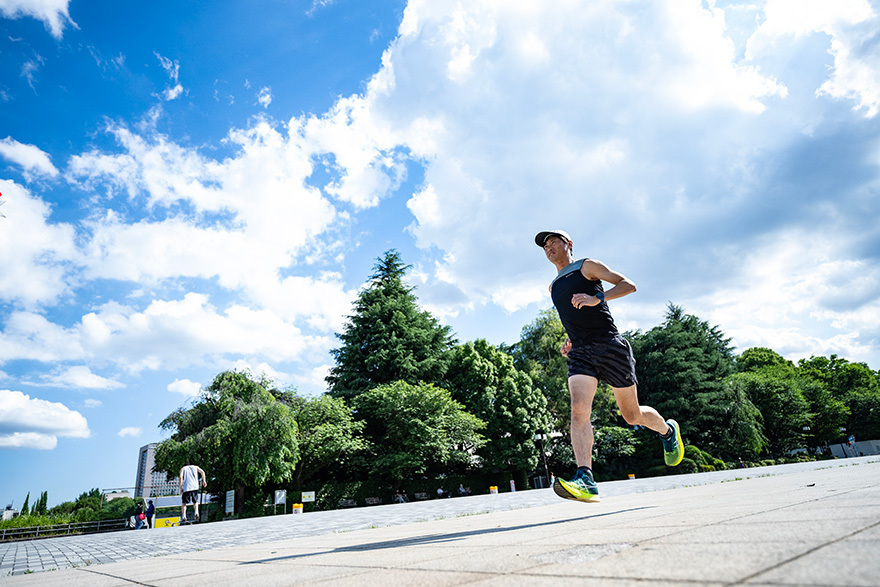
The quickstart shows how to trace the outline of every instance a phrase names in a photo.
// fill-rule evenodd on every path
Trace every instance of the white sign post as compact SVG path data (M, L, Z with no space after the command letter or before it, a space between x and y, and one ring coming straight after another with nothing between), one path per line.
M273 508L273 515L276 511L277 505L284 505L283 510L286 510L286 490L275 490L275 498Z
M226 492L226 498L225 513L230 514L234 513L234 490L230 490Z
M311 491L307 492L302 492L301 497L301 499L303 503L308 502L314 502L315 500L315 493L314 491Z

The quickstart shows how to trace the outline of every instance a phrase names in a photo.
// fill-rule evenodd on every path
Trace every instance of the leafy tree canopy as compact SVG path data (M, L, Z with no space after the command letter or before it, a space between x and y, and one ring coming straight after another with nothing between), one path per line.
M472 453L486 442L478 431L485 427L485 422L465 411L463 405L453 399L449 391L430 384L420 383L415 385L402 381L375 387L353 399L358 418L367 422L365 433L371 444L371 473L381 478L394 480L396 487L404 479L416 474L445 472L455 467L467 467L472 461Z
M367 448L367 443L361 435L365 422L355 421L351 410L341 398L335 398L324 394L318 397L296 401L293 406L293 414L298 426L298 439L301 457L294 476L294 485L297 490L302 490L303 484L310 481L324 469L331 466L344 467L356 455Z
M256 489L270 483L280 484L292 478L299 455L297 440L297 426L291 407L276 397L289 398L283 394L269 392L270 383L264 379L256 380L246 373L228 371L219 374L191 408L177 410L160 423L160 427L173 432L171 437L156 447L155 468L174 474L187 464L195 464L204 469L208 477L208 491L220 493L233 487L236 491L236 512L240 512L244 502Z
M785 365L790 366L794 366L791 362L786 360L780 355L771 349L763 347L754 347L745 350L742 354L736 357L735 365L738 372L754 371L764 367Z
M545 399L526 374L516 369L510 356L482 339L457 346L450 352L448 373L444 383L455 399L463 404L469 412L487 423L485 435L489 438L479 453L488 469L508 470L519 474L520 482L525 478L525 474L535 469L538 464L540 455L534 439L537 433L547 431L550 423Z
M730 376L729 385L745 394L754 406L760 411L763 421L763 433L767 440L767 448L772 456L783 456L791 450L804 446L805 427L809 426L812 422L809 406L798 379L785 376L785 372L780 373L766 368L755 372L741 373Z

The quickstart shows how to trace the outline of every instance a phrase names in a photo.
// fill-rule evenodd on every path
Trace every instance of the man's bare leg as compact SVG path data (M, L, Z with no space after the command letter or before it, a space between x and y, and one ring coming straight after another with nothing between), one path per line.
M652 407L639 405L636 385L623 388L612 388L617 404L625 421L631 425L643 426L664 435L668 432L669 428L662 416Z
M579 374L570 376L568 381L571 400L571 415L570 432L573 449L578 467L586 466L592 468L592 451L594 438L591 420L591 412L593 400L597 389L598 383L597 379L593 377Z

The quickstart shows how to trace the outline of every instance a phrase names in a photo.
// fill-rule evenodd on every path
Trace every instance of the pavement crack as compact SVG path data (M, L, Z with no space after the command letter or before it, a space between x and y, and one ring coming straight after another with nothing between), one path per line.
M734 582L728 583L728 585L740 585L762 575L807 556L829 546L836 544L880 525L880 520L869 525L833 540L808 549L790 558L742 578Z
M140 585L146 587L158 587L151 584L141 582L123 577L110 573L103 572L91 569L79 568L75 570L112 578L124 581L136 585Z

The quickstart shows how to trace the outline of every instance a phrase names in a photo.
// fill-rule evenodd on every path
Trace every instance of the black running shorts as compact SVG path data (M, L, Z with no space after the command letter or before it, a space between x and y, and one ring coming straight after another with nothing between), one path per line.
M572 348L568 354L567 362L569 377L573 375L587 375L605 382L614 388L625 388L636 384L635 361L630 345L626 339L618 334L610 338L595 341Z
M183 492L182 497L182 502L184 505L193 504L197 503L198 499L197 500L198 493L197 489L192 491Z

